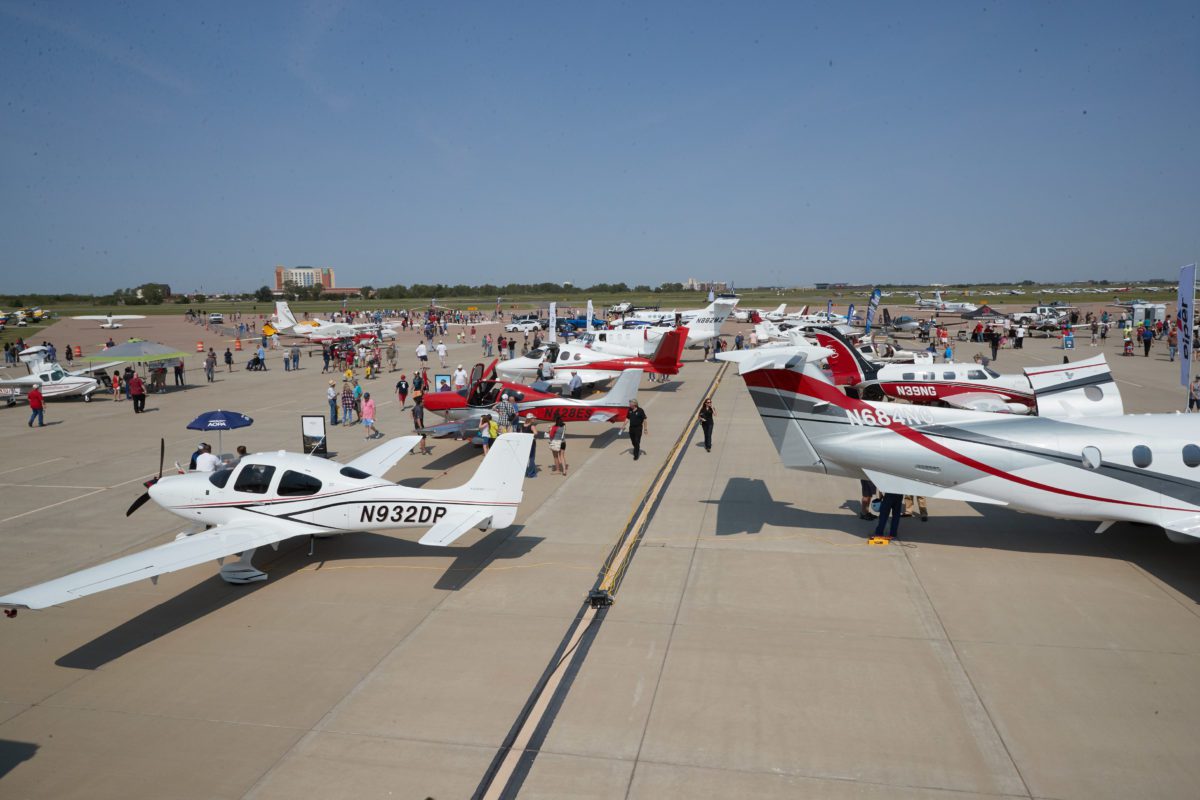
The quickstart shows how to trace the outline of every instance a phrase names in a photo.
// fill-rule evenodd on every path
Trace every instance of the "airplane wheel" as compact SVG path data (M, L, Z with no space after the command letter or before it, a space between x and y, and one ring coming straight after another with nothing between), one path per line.
M85 403L87 402L91 402L91 396L90 394L82 396Z
M878 402L884 400L884 394L880 386L868 386L863 393L863 399L865 400Z

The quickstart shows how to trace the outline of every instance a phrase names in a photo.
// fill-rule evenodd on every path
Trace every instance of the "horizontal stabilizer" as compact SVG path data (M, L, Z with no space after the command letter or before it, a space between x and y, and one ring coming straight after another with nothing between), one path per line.
M886 493L932 497L948 500L956 500L965 502L1000 505L1008 505L1007 502L994 499L913 479L871 470L863 470L878 489Z
M827 348L816 346L788 346L728 351L717 354L717 359L737 363L740 376L762 369L800 369L806 360L819 360L827 358L834 353Z
M361 470L375 476L381 477L394 466L417 445L421 438L421 435L409 435L394 439L378 446L350 462L346 466Z
M451 510L419 540L419 544L435 546L447 546L474 527L482 526L489 521L493 513L490 508L463 510Z

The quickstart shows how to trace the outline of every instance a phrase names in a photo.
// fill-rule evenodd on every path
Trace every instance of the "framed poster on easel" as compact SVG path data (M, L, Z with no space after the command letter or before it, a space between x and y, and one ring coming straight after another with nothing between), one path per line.
M301 415L302 437L302 451L306 454L328 457L326 425L326 417L322 415Z

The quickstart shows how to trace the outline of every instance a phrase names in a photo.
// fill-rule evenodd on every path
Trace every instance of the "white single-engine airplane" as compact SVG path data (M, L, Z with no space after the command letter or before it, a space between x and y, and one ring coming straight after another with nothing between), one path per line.
M221 566L220 577L232 584L265 580L267 575L250 564L255 549L301 535L326 536L346 532L428 526L419 543L445 547L473 528L504 528L512 524L523 495L522 486L533 435L513 433L500 435L471 479L460 488L437 490L408 488L381 477L418 443L420 436L398 437L344 465L317 457L284 452L248 455L234 468L162 477L162 452L160 448L160 477L147 482L147 491L130 506L127 516L151 499L166 510L199 526L200 531L180 533L174 541L0 597L0 605L11 618L18 609L40 609L147 578L155 581L159 575L240 553L239 561Z
M49 350L41 344L21 351L18 355L31 374L18 378L0 379L0 397L5 398L7 406L12 406L25 395L36 385L40 387L44 399L58 399L80 395L86 403L91 400L91 396L99 387L98 380L87 375L88 372L103 370L123 362L117 361L96 365L83 370L67 371L59 363L48 360Z
M629 329L603 330L589 330L579 336L578 341L598 352L621 356L652 356L666 332L674 329L673 324L660 323ZM721 336L721 327L735 309L736 300L717 300L707 308L712 313L693 317L686 324L686 347L693 348L700 347Z
M396 338L396 331L392 327L368 323L352 324L313 319L298 322L286 301L276 301L276 314L270 324L279 334L301 337L316 341L324 341L341 338L359 336L378 336L383 339Z
M943 300L940 291L934 291L934 299L928 299L922 298L920 292L915 293L915 307L919 309L927 309L936 311L955 312L970 312L978 309L978 305L963 301L952 302Z
M884 492L1002 505L1018 510L1056 518L1100 521L1099 533L1119 520L1161 526L1172 541L1197 542L1200 535L1200 416L1173 414L1057 417L1025 417L896 403L870 402L848 397L829 381L817 364L831 355L827 347L732 351L717 357L736 363L785 467L870 480Z
M144 319L145 315L114 315L110 313L105 315L93 315L73 316L72 319L81 320L94 320L103 321L99 328L106 329L119 329L123 326L121 321L129 320Z

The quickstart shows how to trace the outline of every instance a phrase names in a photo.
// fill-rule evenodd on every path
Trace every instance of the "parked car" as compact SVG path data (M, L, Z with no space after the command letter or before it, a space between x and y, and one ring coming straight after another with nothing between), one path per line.
M224 322L223 314L216 312L214 312L209 314L208 320L210 324L223 324Z
M520 321L514 321L507 324L504 329L507 332L516 332L527 333L541 330L541 326L537 320L522 320Z

